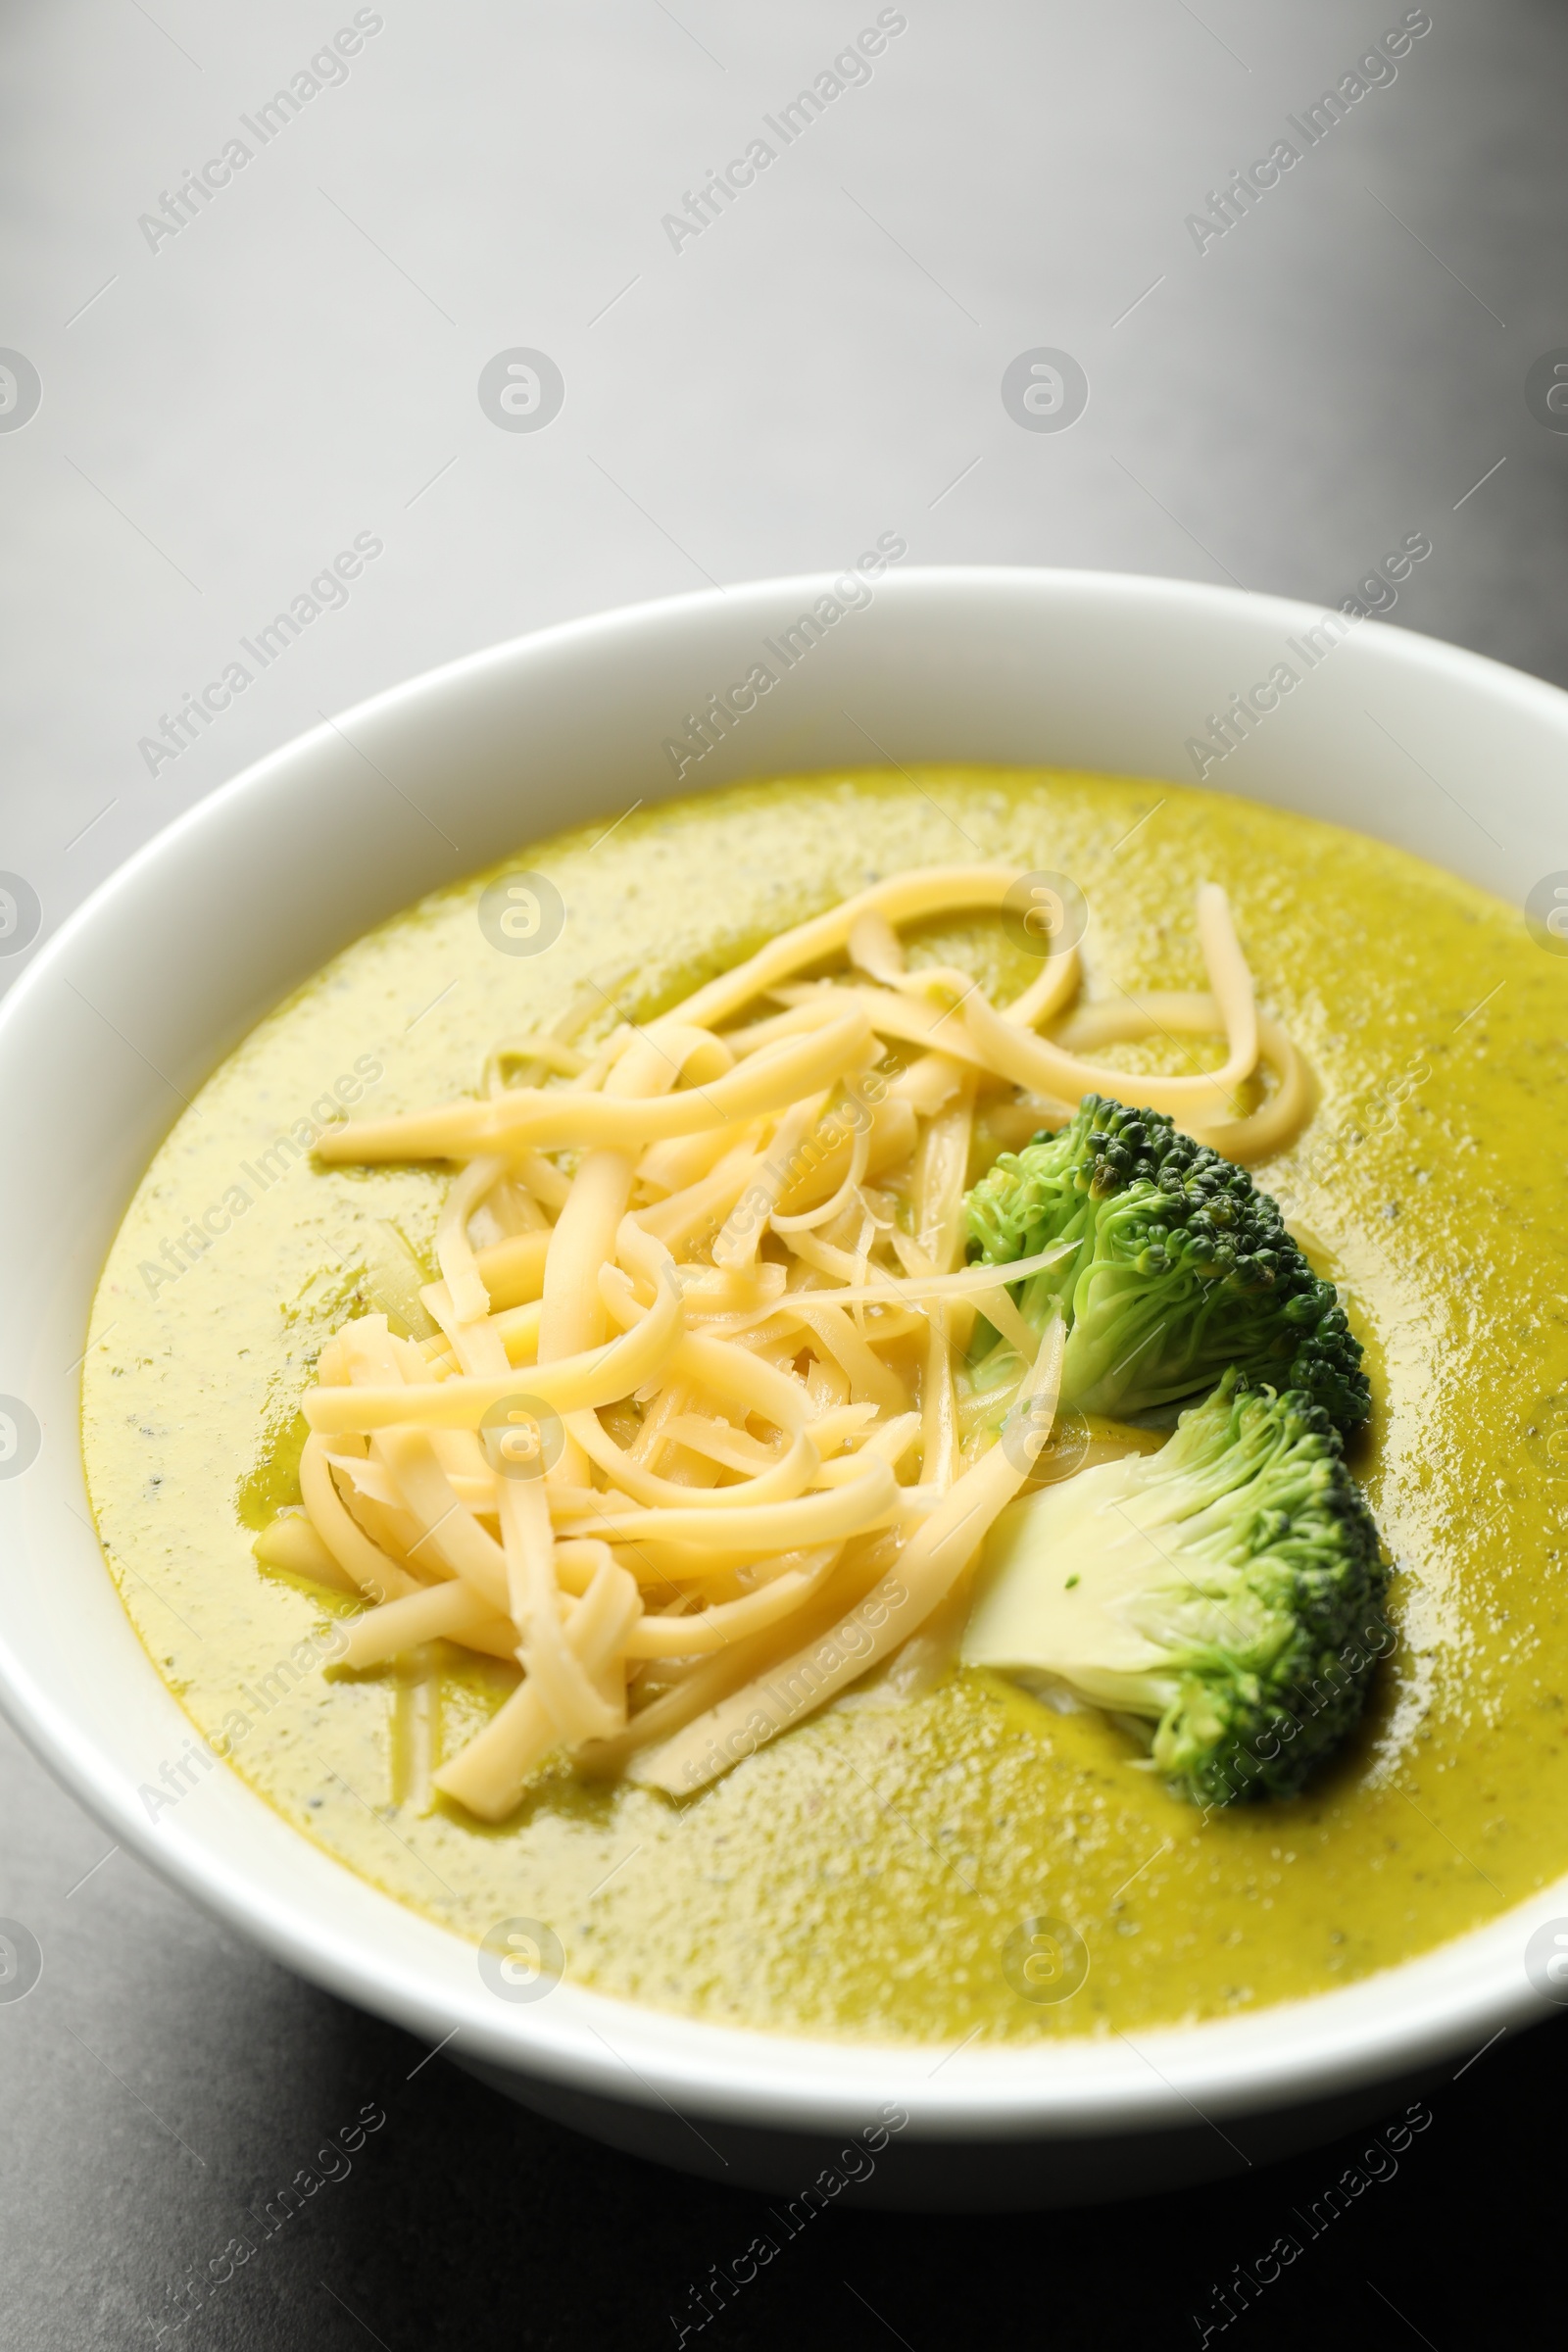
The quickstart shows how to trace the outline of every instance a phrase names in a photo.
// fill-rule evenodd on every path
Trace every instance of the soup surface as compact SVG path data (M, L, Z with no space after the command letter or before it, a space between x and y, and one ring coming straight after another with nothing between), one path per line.
M101 1541L130 1618L194 1725L190 1747L143 1788L149 1813L203 1804L212 1741L288 1822L384 1890L471 1941L520 1916L554 1931L575 1983L723 2023L941 2042L1102 2032L1211 2017L1354 1981L1485 1921L1568 1868L1568 1630L1562 1551L1568 1516L1568 1284L1559 1202L1568 1148L1568 965L1534 947L1517 912L1439 870L1351 833L1192 789L1066 772L933 769L787 779L721 791L555 838L508 861L546 873L564 902L564 928L545 953L499 954L475 915L486 874L438 893L360 941L265 1021L212 1078L152 1163L107 1261L84 1370L83 1444ZM448 1167L318 1168L304 1146L339 1105L377 1118L472 1089L495 1039L585 1007L584 1038L656 1013L781 930L895 870L962 858L1070 874L1088 899L1085 1000L1204 985L1190 910L1200 881L1224 884L1264 1007L1282 1021L1317 1069L1322 1102L1301 1139L1253 1172L1342 1292L1366 1349L1376 1408L1349 1452L1396 1567L1389 1606L1400 1638L1356 1736L1300 1798L1202 1814L1165 1792L1122 1731L1097 1712L1056 1713L995 1676L964 1670L899 1705L855 1691L688 1802L545 1766L512 1819L486 1827L431 1791L430 1771L493 1713L516 1681L510 1668L438 1644L430 1673L346 1676L321 1665L349 1597L257 1566L254 1536L296 1494L300 1399L324 1340L349 1315L378 1310L416 1325ZM1032 972L991 920L913 930L909 959L961 965L1004 994ZM1069 1998L1043 2000L1014 1987L1038 1919L1080 1937L1089 1973ZM1104 1049L1138 1102L1136 1071L1190 1066L1176 1042Z

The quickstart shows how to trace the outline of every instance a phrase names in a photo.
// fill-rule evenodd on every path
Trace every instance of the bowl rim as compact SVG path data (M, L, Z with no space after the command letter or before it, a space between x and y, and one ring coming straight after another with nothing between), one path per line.
M112 1834L165 1878L306 1978L442 2045L461 2030L466 2053L624 2103L789 2129L844 2131L890 2099L906 2109L917 2134L952 2138L1102 2132L1178 2126L1310 2100L1425 2067L1551 2013L1521 1965L1525 1929L1568 1910L1568 1875L1479 1927L1349 1984L1222 2018L1141 2030L1115 2047L1101 2034L956 2048L930 2065L938 2044L775 2033L712 2024L562 1984L549 2001L505 2009L484 1992L471 1966L465 1987L442 1959L473 1945L370 1886L288 1825L235 1773L225 1773L228 1815L265 1843L270 1827L297 1851L300 1899L283 1905L237 1860L184 1823L150 1824L125 1772L42 1690L0 1625L0 1708L46 1766ZM0 1049L47 1015L45 994L94 925L190 840L220 833L232 811L352 728L391 719L504 671L584 649L608 653L630 632L827 593L835 574L814 571L633 603L497 642L381 690L268 753L177 815L126 858L46 938L0 1005ZM982 586L1271 621L1287 632L1306 626L1324 608L1256 592L1149 575L1036 566L914 565L886 575L878 596L960 598ZM1400 627L1361 623L1357 635L1382 661L1445 673L1481 698L1530 711L1568 743L1568 693L1487 657ZM383 1910L401 1923L401 1956L376 1948L364 1924ZM177 1707L144 1651L145 1668Z

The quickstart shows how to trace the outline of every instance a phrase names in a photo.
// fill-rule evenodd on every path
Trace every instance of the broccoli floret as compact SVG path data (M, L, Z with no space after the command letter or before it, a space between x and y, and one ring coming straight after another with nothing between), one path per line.
M963 1661L1057 1686L1116 1714L1153 1721L1152 1760L1178 1793L1208 1806L1250 1795L1290 1796L1357 1721L1376 1663L1394 1642L1382 1605L1388 1577L1373 1520L1343 1460L1342 1441L1324 1411L1300 1393L1278 1394L1231 1372L1207 1400L1187 1412L1160 1450L1102 1464L1017 1499L999 1519L986 1548L977 1602L961 1644Z
M1091 1093L1062 1131L1002 1156L966 1198L969 1229L980 1259L1001 1265L1062 1242L1077 1242L1076 1252L1029 1279L1017 1303L1036 1328L1056 1300L1068 1320L1061 1401L1066 1407L1119 1417L1199 1395L1229 1366L1305 1394L1345 1429L1365 1420L1370 1400L1359 1348L1330 1283L1317 1278L1287 1230L1278 1203L1255 1187L1246 1171L1181 1134L1168 1116L1147 1109L1129 1109ZM1002 1350L974 1376L980 1390L1003 1383L1010 1365Z

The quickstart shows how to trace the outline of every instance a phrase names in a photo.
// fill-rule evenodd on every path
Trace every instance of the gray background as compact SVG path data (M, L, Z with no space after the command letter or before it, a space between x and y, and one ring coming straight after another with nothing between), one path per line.
M137 220L317 53L353 8L15 0L3 19L8 117L0 153L13 244L0 333L41 375L40 411L0 444L7 506L0 864L32 882L49 927L181 808L319 715L472 647L618 603L844 561L889 529L922 562L1048 563L1179 574L1337 601L1409 531L1433 540L1393 617L1563 682L1567 443L1526 411L1527 367L1568 339L1566 16L1544 0L1433 0L1433 30L1243 222L1200 255L1184 220L1404 14L1369 0L1127 0L1115 7L907 1L907 29L718 220L675 253L661 220L876 17L873 5L385 3L382 30L191 223L151 251ZM670 2341L688 2283L750 2237L751 2200L647 2171L514 2114L447 2065L277 1972L141 1872L0 1733L5 1804L0 1912L27 1922L46 1954L39 1986L0 2012L1 2341L29 2349L148 2343L179 2315L170 2296L367 2100L390 2118L354 2166L167 2342L250 2347ZM718 2344L942 2342L1003 2326L1068 2328L1070 2340L1197 2339L1189 2316L1354 2153L1350 2142L1217 2190L1063 2221L908 2222L839 2209L708 2331ZM1564 2035L1508 2038L1433 2097L1434 2129L1239 2324L1279 2343L1463 2341L1467 2294L1516 2310L1544 2278ZM201 737L151 776L137 745L362 530L385 552ZM1004 368L1033 346L1064 347L1089 374L1091 402L1068 433L1022 432L1001 404ZM514 346L544 349L564 374L565 407L543 432L498 431L475 391L485 362Z

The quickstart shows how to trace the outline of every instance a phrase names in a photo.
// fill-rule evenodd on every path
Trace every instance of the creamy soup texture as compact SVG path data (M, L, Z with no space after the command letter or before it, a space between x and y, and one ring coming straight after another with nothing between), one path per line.
M207 1802L206 1740L287 1820L352 1870L474 1944L500 1921L525 1916L555 1932L573 1983L718 2022L902 2039L1034 2038L1210 2018L1354 1981L1485 1921L1568 1868L1568 1269L1559 1204L1568 1149L1568 965L1533 946L1516 911L1445 873L1355 834L1198 790L1067 772L936 769L778 779L683 801L532 846L508 862L548 874L566 907L561 936L540 955L499 954L475 916L486 874L439 892L355 944L261 1025L212 1077L156 1156L108 1257L84 1371L84 1452L103 1546L128 1614L194 1727L186 1757L150 1760L143 1800L152 1816ZM297 1494L298 1401L323 1341L348 1315L380 1309L416 1330L447 1167L318 1168L301 1146L337 1105L378 1117L471 1090L495 1039L585 1007L584 1037L654 1014L779 931L898 868L978 858L1071 875L1089 901L1085 998L1204 985L1190 910L1199 882L1226 887L1259 994L1316 1066L1322 1102L1300 1141L1253 1172L1343 1294L1367 1352L1375 1418L1348 1449L1396 1567L1389 1606L1400 1636L1358 1734L1299 1798L1202 1815L1165 1792L1125 1733L1095 1712L1056 1713L997 1677L965 1670L898 1706L852 1694L688 1803L545 1766L512 1820L485 1827L430 1791L430 1771L497 1707L516 1679L507 1666L437 1645L425 1671L347 1677L329 1663L348 1596L257 1566L255 1533ZM1004 994L1031 974L993 919L913 930L910 958L962 965ZM1045 1917L1081 1938L1089 1973L1068 1999L1041 2000L1018 1988L1020 1937ZM1104 1049L1138 1102L1137 1071L1188 1066L1186 1042Z

